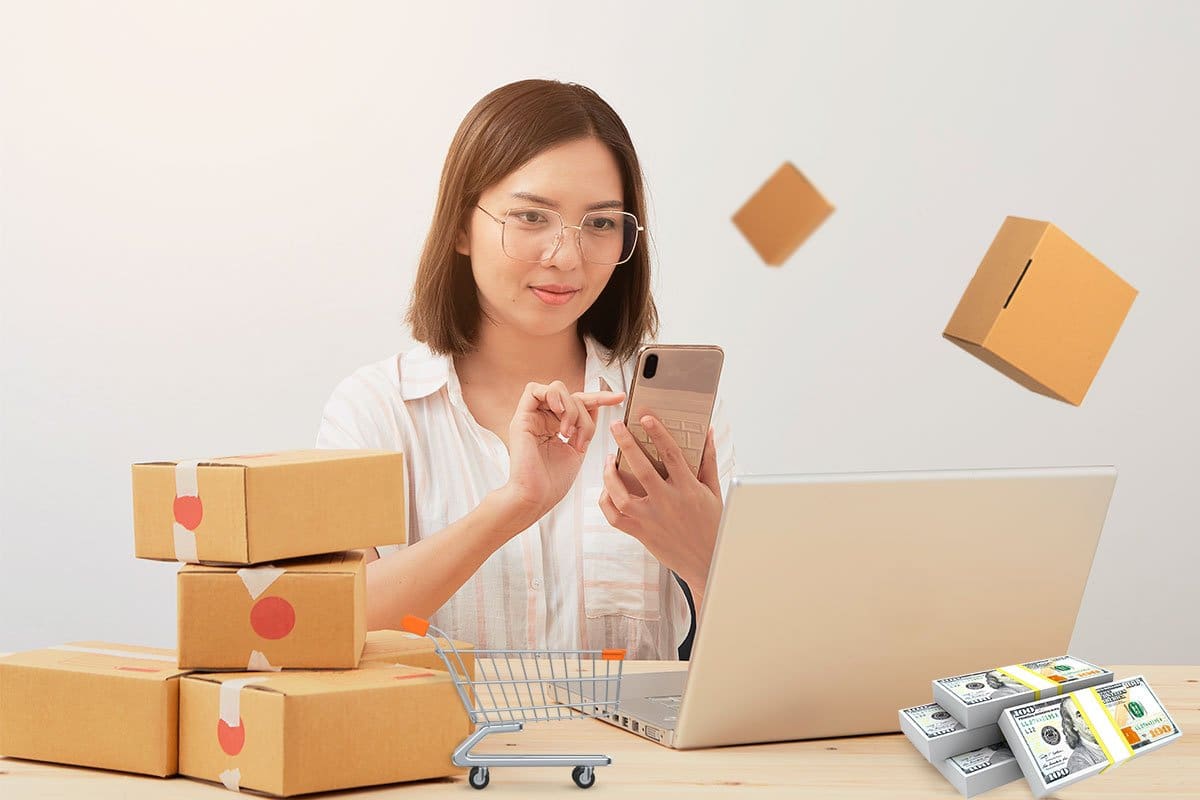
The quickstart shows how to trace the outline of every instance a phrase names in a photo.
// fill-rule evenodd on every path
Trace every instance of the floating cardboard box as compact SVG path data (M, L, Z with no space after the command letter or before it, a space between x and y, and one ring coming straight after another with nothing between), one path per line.
M451 761L451 753L474 729L448 673L413 667L366 663L351 671L259 673L193 673L181 681L179 773L239 790L250 790L282 796L441 777L462 773Z
M834 206L830 204L805 176L791 162L785 162L733 216L733 221L758 254L768 265L780 266L800 247L834 210Z
M191 669L220 670L270 670L284 668L353 668L358 665L366 637L366 603L365 560L359 552L348 552L280 562L260 567L227 567L187 564L178 573L178 641L180 666Z
M1081 404L1128 313L1138 291L1051 223L1011 216L1006 219L974 275L944 331L944 337L1028 389L1077 406Z
M177 773L179 691L181 671L172 650L90 641L13 654L0 658L0 755L166 777Z
M407 522L404 454L399 452L359 450L304 450L249 456L238 456L201 461L140 463L132 466L135 542L135 554L140 558L243 565L407 542Z

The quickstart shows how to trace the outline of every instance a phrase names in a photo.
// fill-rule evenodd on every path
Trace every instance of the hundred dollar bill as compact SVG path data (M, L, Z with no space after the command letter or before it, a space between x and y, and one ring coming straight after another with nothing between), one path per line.
M969 798L1019 779L1022 775L1021 767L1007 744L1001 738L987 746L934 762L938 770L960 793Z
M996 724L968 730L936 702L923 705L899 710L899 721L902 730L917 750L929 761L935 764L955 755L964 753L1004 740Z
M1072 692L1064 696L1044 699L1004 710L999 725L1036 799L1172 742L1183 735L1144 678L1136 676L1121 681Z
M933 699L968 729L995 724L1005 708L1099 684L1112 682L1114 675L1109 670L1070 656L1065 656L1006 666L979 672L933 680Z

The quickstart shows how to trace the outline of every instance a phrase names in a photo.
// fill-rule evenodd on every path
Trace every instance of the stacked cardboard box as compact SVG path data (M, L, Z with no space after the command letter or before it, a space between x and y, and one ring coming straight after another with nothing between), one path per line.
M185 562L178 571L178 652L100 642L83 642L0 658L0 754L162 776L177 774L279 796L446 776L463 772L451 764L450 753L474 727L431 640L395 631L366 632L365 560L359 549L407 541L404 455L398 452L308 450L192 461L141 463L132 467L135 549L137 557ZM470 669L472 645L454 642Z
M171 776L177 773L179 689L181 676L186 672L178 667L174 651L106 642L84 641L0 657L0 755L162 776Z

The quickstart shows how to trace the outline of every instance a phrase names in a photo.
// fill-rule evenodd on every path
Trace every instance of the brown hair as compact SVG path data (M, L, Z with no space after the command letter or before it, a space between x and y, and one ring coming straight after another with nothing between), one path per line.
M624 209L635 214L643 225L646 218L643 176L629 133L616 112L594 91L580 84L530 78L497 88L478 101L463 119L451 143L442 172L434 214L416 272L412 298L406 314L414 338L441 354L462 355L476 348L481 312L469 257L455 251L456 238L484 191L549 147L594 135L612 151L621 172ZM590 334L611 351L613 361L632 357L640 344L657 336L659 319L651 293L648 242L644 231L630 260L615 268L606 287L577 322L579 335Z

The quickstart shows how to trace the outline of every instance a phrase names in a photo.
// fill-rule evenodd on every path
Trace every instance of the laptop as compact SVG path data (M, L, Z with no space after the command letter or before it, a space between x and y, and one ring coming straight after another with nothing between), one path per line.
M735 475L727 494L690 663L686 670L623 675L618 710L609 714L586 680L553 685L557 702L602 715L604 721L676 749L896 732L899 709L930 702L933 679L1032 660L1066 655L1116 479L1112 466L812 475Z

